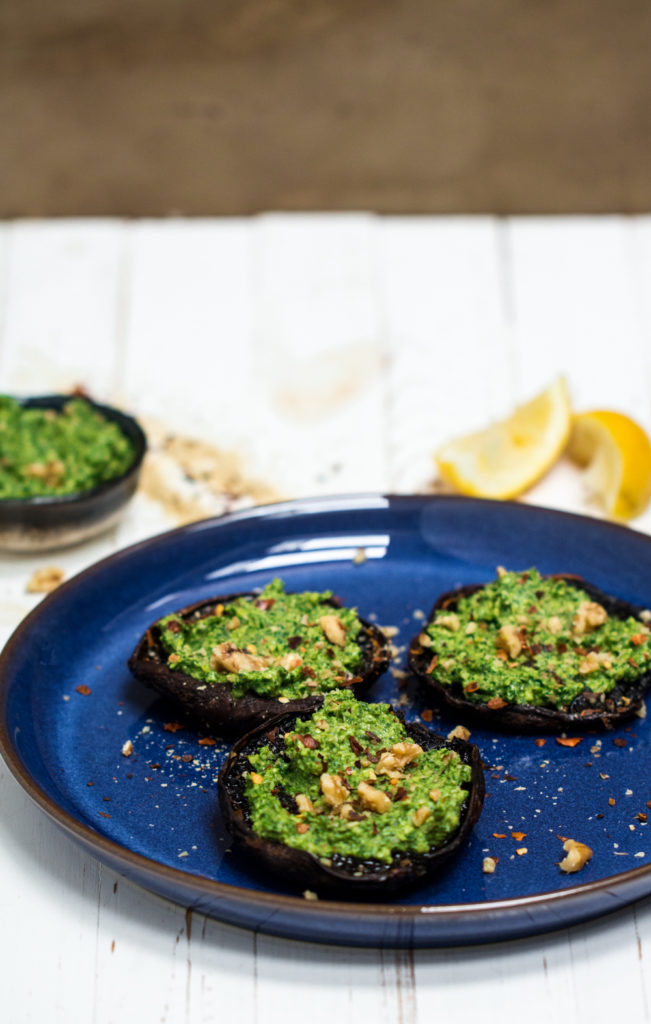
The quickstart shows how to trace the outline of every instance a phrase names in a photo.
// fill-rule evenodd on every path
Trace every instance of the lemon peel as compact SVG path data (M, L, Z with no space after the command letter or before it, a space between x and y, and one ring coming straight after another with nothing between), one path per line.
M519 406L507 419L493 424L485 429L448 442L436 451L435 459L442 477L461 493L472 496L505 499L515 497L530 487L547 472L566 447L570 435L572 416L567 384L564 376L559 376L543 391L530 401Z
M641 426L625 414L607 410L594 410L573 416L568 454L575 463L585 468L584 480L606 515L626 522L642 513L651 499L651 441Z

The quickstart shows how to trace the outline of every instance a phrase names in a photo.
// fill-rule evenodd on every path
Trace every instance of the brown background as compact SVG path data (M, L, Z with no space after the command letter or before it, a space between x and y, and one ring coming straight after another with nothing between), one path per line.
M651 209L651 2L645 0L202 0L4 0L0 12L3 47L0 106L2 126L0 215L126 214L137 215L248 213L266 209L370 209L395 212L555 212L638 211Z

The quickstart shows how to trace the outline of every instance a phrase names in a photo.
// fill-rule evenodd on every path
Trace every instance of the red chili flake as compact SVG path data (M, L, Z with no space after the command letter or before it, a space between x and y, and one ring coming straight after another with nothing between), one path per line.
M636 634L631 637L631 643L636 646L640 646L644 643L646 639L646 635L643 633L639 633L641 634Z
M612 797L611 796L608 800L608 803L610 807L615 806L615 799Z
M85 784L89 787L93 787L94 786L94 782L93 781L89 781Z
M639 667L638 663L632 658L630 656L628 659L627 657L627 661L634 669L638 669Z
M647 814L644 812L639 812L635 817L641 822L647 822Z
M278 729L276 726L275 728L266 733L266 739L271 743L275 742L277 737Z
M297 635L288 638L287 643L290 649L294 650L299 647L301 643L303 638Z
M593 762L589 761L584 763L584 766L589 768L593 766Z
M472 681L464 687L465 692L470 693L477 691L479 688L479 683L476 681Z
M172 620L167 623L166 628L169 631L173 633L177 633L181 631L181 623L177 620Z
M110 818L113 816L110 814L105 812L101 812L101 811L97 813L104 818Z
M216 746L216 740L211 737L205 737L198 740L198 744L201 746Z
M557 744L562 746L571 748L576 746L582 741L582 737L556 737L555 740Z
M621 737L617 737L613 739L613 744L617 747L621 748L626 747L628 742L625 738Z
M164 731L174 733L182 729L184 727L180 723L176 722L170 722L164 724Z
M595 815L596 819L600 820L604 818L604 814L602 813L598 813Z
M398 801L406 799L408 795L407 790L403 787L398 787L392 796L393 801Z
M364 748L359 742L353 735L349 735L349 744L353 753L358 755L364 752Z
M505 650L498 650L496 654L496 657L501 660L506 662L508 660L508 656Z
M649 802L648 800L646 804L647 808L651 809L651 800Z
M527 834L523 832L521 832L512 831L511 836L514 840L519 841L520 841L525 838Z
M304 664L301 668L301 676L316 679L317 675L316 671L310 666Z
M546 744L547 740L544 738L538 738L534 740L534 742L537 747L542 747Z
M372 742L377 743L381 742L380 738L370 730L365 730L365 736Z
M432 658L429 665L426 670L427 674L433 672L437 665L438 661L438 655L435 654Z
M298 832L302 834L306 833L309 829L309 825L308 824L304 822L299 822L296 827Z
M189 754L185 754L181 756L181 760L186 763L189 763L193 761L193 755Z
M349 776L353 774L353 768L349 766L348 766L344 768L344 770L345 774Z
M82 695L90 695L92 691L86 684L81 684L76 687L76 691Z
M493 837L497 839L501 839L506 838L506 834L504 834L492 833Z
M426 708L421 714L422 720L426 722L431 722L433 718L433 711Z
M506 706L508 702L499 697L492 697L487 703L487 707L492 710L497 710L502 708Z

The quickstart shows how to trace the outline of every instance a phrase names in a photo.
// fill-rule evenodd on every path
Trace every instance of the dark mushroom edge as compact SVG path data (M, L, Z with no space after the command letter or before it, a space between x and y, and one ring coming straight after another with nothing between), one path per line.
M454 612L460 599L483 589L484 583L462 587L442 594L436 601L422 630L410 643L408 661L410 670L422 683L439 708L447 708L478 726L523 732L562 731L568 728L585 729L597 726L609 729L636 714L643 705L646 692L651 682L651 669L643 672L634 680L618 684L596 701L593 695L579 694L565 710L525 703L491 707L486 703L472 701L466 698L459 683L445 684L436 679L436 669L428 673L432 658L431 650L421 645L420 636L438 612L442 610ZM611 617L620 619L635 618L646 626L640 615L647 609L629 603L603 591L578 575L558 573L549 575L542 578L560 580L587 593L591 599L601 605Z
M293 712L302 713L308 712L318 704L320 693L283 701L249 692L240 697L233 697L231 685L227 682L211 684L168 666L167 657L158 637L158 623L153 623L141 638L128 662L128 666L134 676L146 686L174 700L188 717L204 727L224 735L240 735L280 714ZM390 662L390 651L387 639L378 627L360 617L362 628L357 638L363 656L360 671L342 687L359 697L388 669ZM209 598L186 607L175 613L177 617L187 621L212 615L219 604L225 605L240 598L254 600L259 597L259 592L241 592ZM339 608L343 605L336 597L324 601L324 608Z
M398 721L404 725L408 739L419 744L424 750L443 749L454 751L471 770L470 781L466 784L467 796L460 809L460 825L443 843L424 852L394 851L390 863L371 857L365 859L355 856L334 854L325 862L312 853L261 837L252 829L249 805L245 793L246 778L250 771L249 756L266 745L281 757L284 751L284 735L293 730L301 714L295 713L282 715L242 737L235 743L221 769L218 785L219 802L224 822L232 837L234 850L248 858L253 865L273 875L286 886L338 898L384 899L399 891L416 885L441 868L464 846L482 810L485 788L481 755L475 745L456 738L450 740L431 732L419 723L406 724L402 715L391 709Z

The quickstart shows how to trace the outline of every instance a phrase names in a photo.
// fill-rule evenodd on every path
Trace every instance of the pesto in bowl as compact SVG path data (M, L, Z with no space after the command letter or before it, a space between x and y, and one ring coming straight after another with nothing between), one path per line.
M115 408L69 395L50 395L18 399L0 396L0 548L16 551L37 551L62 547L85 540L115 524L136 489L147 444L144 433L135 419Z
M134 442L120 429L119 424L109 419L87 400L77 397L70 398L60 409L26 405L6 395L0 395L0 499L22 499L44 496L66 495L88 491L100 484L124 474L134 461L136 453Z

